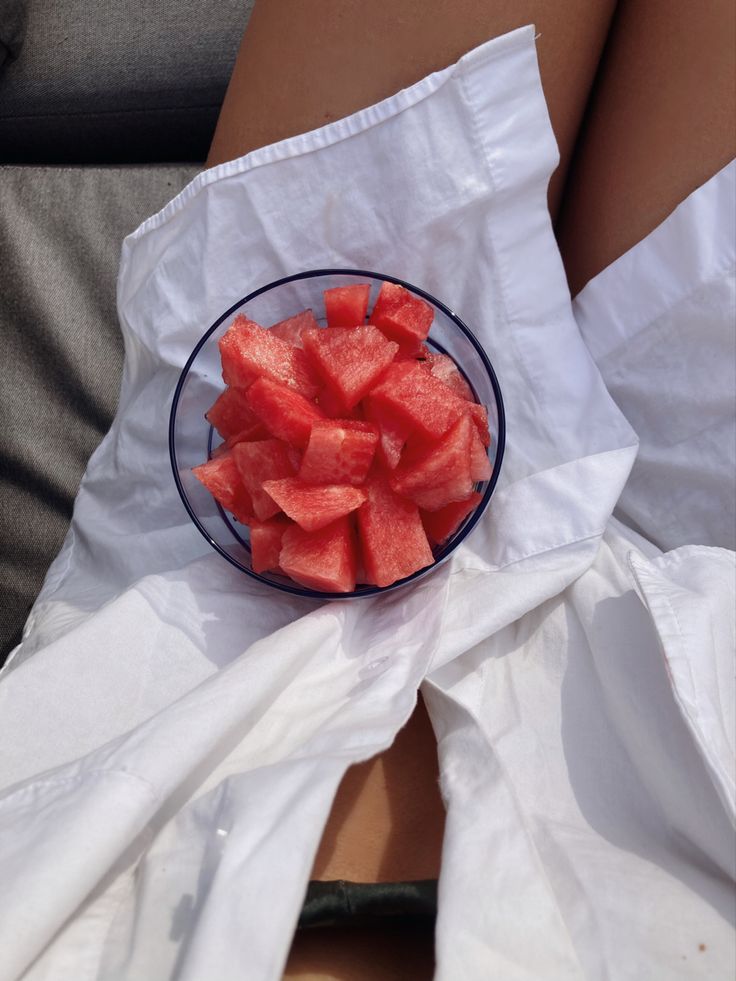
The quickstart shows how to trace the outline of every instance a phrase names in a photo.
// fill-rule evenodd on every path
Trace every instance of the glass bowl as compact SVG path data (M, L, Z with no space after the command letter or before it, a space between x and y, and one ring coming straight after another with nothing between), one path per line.
M301 272L256 289L227 309L202 336L185 364L174 393L169 425L169 452L177 489L192 522L213 548L238 569L267 586L317 600L367 597L403 587L436 570L472 531L487 508L499 475L505 444L505 420L501 392L489 358L468 327L445 304L419 288L390 275L350 269L324 269ZM255 573L252 568L248 530L221 507L192 473L192 468L208 460L222 439L205 418L205 414L223 389L218 342L238 312L266 327L310 307L321 326L325 324L323 289L369 282L371 286L369 305L370 311L383 281L399 284L432 305L435 316L427 343L430 350L449 355L460 368L478 400L488 411L491 441L488 453L492 468L491 479L475 486L483 498L448 541L434 550L435 563L387 587L360 585L351 593L321 592L304 587L278 573Z

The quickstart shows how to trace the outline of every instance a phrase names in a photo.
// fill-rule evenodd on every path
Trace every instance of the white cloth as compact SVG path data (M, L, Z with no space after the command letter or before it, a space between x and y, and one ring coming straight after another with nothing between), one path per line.
M440 881L436 977L444 979L727 977L734 962L731 878L733 874L733 561L724 548L685 548L666 555L611 516L634 462L637 438L610 396L576 325L546 207L546 184L557 157L539 80L531 27L492 41L378 106L206 172L124 242L118 310L127 347L119 414L82 481L69 536L49 574L0 690L0 978L42 980L279 979L331 798L347 766L385 748L410 714L421 682L438 739L447 824ZM298 269L339 265L388 270L436 293L475 327L497 368L508 412L508 448L499 485L484 522L453 560L413 588L359 603L312 604L260 588L208 551L177 500L167 461L166 416L177 374L202 330L252 287ZM593 283L581 311L587 343L599 328L586 311L606 308ZM649 382L641 376L634 396L641 405Z

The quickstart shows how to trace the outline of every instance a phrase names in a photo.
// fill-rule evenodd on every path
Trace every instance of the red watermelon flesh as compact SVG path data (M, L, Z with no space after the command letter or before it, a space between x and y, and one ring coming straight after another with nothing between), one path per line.
M443 382L436 378L420 364L406 361L392 364L371 393L371 402L387 410L399 424L403 423L429 438L440 438L468 409L468 404L449 389Z
M263 483L263 490L268 493L278 506L284 512L306 531L315 531L360 507L365 500L364 490L346 484L314 485L305 484L297 478L287 477L282 479L268 480Z
M260 421L254 414L246 400L245 390L229 387L224 390L204 416L224 439L250 428Z
M229 437L221 444L212 450L212 457L217 456L230 450L238 443L243 442L252 442L269 438L270 434L259 421L256 424Z
M377 459L387 468L394 469L398 464L406 442L413 428L403 420L397 420L394 413L382 406L380 402L376 402L369 396L364 402L366 418L377 425L379 430L379 442L377 452Z
M349 518L343 517L316 531L308 532L294 524L284 532L279 560L279 564L283 572L305 587L326 592L351 592L355 590L357 561L357 552L354 533Z
M356 404L352 409L348 409L334 390L329 386L325 386L318 394L316 400L317 404L328 418L362 420L364 415L361 403Z
M239 443L233 447L232 453L244 484L251 496L255 515L260 521L265 521L279 512L280 508L263 488L264 481L275 480L293 475L296 469L291 448L281 441L276 439L253 442Z
M451 537L470 513L477 507L482 498L482 494L474 491L466 501L454 502L436 511L421 511L421 517L428 539L432 544L441 545Z
M302 334L305 329L318 329L319 325L314 316L311 309L307 309L291 317L283 320L273 325L270 330L275 336L297 348L302 348Z
M357 284L352 286L332 288L324 291L324 300L328 327L354 327L365 323L370 290L370 284Z
M317 403L327 417L332 418L340 418L345 417L350 412L342 402L342 401L330 386L321 389L317 397Z
M387 586L431 564L433 557L421 520L418 509L414 503L395 494L390 487L384 474L376 473L365 483L367 500L357 513L358 528L364 566L367 580L378 586Z
M475 399L472 390L456 364L449 356L439 353L428 353L424 363L434 376L444 382L457 396L473 403Z
M353 408L372 387L391 362L398 349L397 345L387 340L379 330L369 325L350 328L329 328L313 331L306 331L303 336L305 351L309 354L323 379L347 409Z
M434 316L433 309L429 304L400 285L383 282L369 321L380 329L389 339L405 344L410 350L414 344L418 353L421 343L427 338Z
M266 378L258 378L247 391L248 404L256 418L260 419L271 435L294 446L303 448L307 444L313 423L324 418L322 410L316 405L295 391L282 384Z
M409 498L425 510L435 511L450 503L467 499L473 491L474 483L471 477L470 466L472 439L474 427L470 417L466 414L461 416L445 435L426 451L415 458L409 453L404 455L400 464L389 478L390 485L396 493Z
M394 359L396 362L408 360L423 363L430 352L425 344L418 342L397 342L399 345L399 350Z
M473 482L480 482L489 480L492 473L492 467L485 448L475 425L473 423L472 427L470 461L470 475Z
M314 422L307 447L303 456L298 476L301 481L312 484L350 484L354 486L362 484L372 464L379 438L378 426L354 420L334 419Z
M250 524L253 520L253 507L251 497L242 479L231 452L226 452L193 469L194 474L226 511L230 511L242 524Z
M264 522L252 522L250 529L250 539L253 571L260 573L267 571L277 571L279 567L279 559L284 532L293 524L281 514Z
M319 385L304 352L242 315L238 315L226 333L219 341L223 375L226 384L246 388L258 377L266 377L284 384L308 398L313 398L317 393Z
M482 444L487 448L490 444L490 435L487 410L484 405L474 402L466 406L475 424L481 439Z

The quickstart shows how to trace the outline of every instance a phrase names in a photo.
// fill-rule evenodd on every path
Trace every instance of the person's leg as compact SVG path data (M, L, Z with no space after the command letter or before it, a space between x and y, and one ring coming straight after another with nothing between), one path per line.
M551 183L550 200L554 211L616 0L437 0L374 0L370 3L351 0L258 0L240 49L208 159L208 166L233 158L258 147L309 130L374 103L448 65L480 43L531 22L537 27L540 70L554 131L560 148L561 163Z
M402 0L375 0L370 5L353 0L258 0L250 20L223 105L208 160L210 166L357 111L450 64L482 42L530 22L537 26L541 77L562 156L550 195L556 201L616 1L606 0L591 5L587 0L523 0ZM419 710L390 751L350 771L341 787L314 867L319 878L350 878L366 880L434 877L438 871L444 815L437 787L437 761L427 716Z
M736 153L736 7L731 0L711 0L707 3L672 4L669 0L623 0L617 10L598 79L568 178L558 222L558 238L573 295L600 270L641 240L690 193L730 161Z
M532 22L537 28L540 74L562 160L550 187L551 207L555 209L616 0L520 0L401 0L374 0L370 5L350 0L258 0L240 49L207 162L211 166L272 142L309 130L368 106L452 63L476 45ZM438 788L436 746L422 703L388 752L349 771L340 787L317 855L313 875L322 879L346 878L364 882L432 878L438 876L444 815ZM323 946L297 938L286 974L291 977L321 977L329 956L344 969L337 946L341 942L334 932ZM420 940L415 946L388 945L396 953L396 976L425 977ZM362 955L347 938L345 956L354 960L351 976L356 976Z
M530 22L537 26L541 78L561 153L561 163L550 195L556 201L616 1L606 0L591 5L587 0L523 0L402 0L375 0L370 5L353 0L258 0L250 20L223 105L208 160L209 166L344 116L384 98L451 63L482 42ZM436 751L426 715L418 710L392 749L366 764L351 769L340 788L315 865L315 875L323 879L350 878L365 881L434 877L438 873L444 815L438 791Z

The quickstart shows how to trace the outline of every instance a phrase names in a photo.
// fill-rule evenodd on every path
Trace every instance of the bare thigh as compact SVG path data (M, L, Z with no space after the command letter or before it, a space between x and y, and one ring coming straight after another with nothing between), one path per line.
M309 0L257 0L228 88L208 160L210 166L281 139L312 129L376 102L450 64L478 44L532 22L539 32L538 47L541 77L562 160L551 185L551 206L555 209L616 0L469 0Z
M551 208L555 210L616 0L521 0L374 0L369 4L351 0L258 0L239 52L208 159L210 166L270 143L319 126L374 103L448 65L479 44L528 23L536 24L541 77L562 158L550 190ZM422 702L392 747L370 762L351 768L340 786L313 868L314 878L367 881L414 880L438 876L445 815L439 794L436 746ZM332 931L319 937L298 935L287 966L288 978L431 977L432 936L387 936L381 944L384 960L372 962L351 932Z
M625 0L588 115L584 142L575 159L573 179L565 180L613 11L614 0L521 0L403 0L374 0L370 5L351 0L259 0L242 44L208 159L209 166L356 111L447 65L478 44L527 23L536 23L542 81L562 159L549 191L553 215L566 189L558 228L571 283L579 284L652 228L682 196L717 169L734 151L720 135L732 90L723 91L724 38L730 45L733 34L723 0L703 5L670 4L662 0ZM351 769L340 787L315 863L314 877L371 880L426 878L438 874L444 818L437 786L436 748L426 715L420 707L390 750L370 762ZM332 933L321 944L313 938L296 942L287 971L289 977L370 977L355 940ZM426 976L427 950L396 944L396 976ZM714 57L706 43L721 31ZM391 977L387 965L378 976ZM713 106L714 94L725 106Z
M576 294L589 279L647 235L693 190L728 163L736 153L736 7L731 0L711 0L701 3L660 0L620 0L568 179L558 222L558 237L572 293Z

